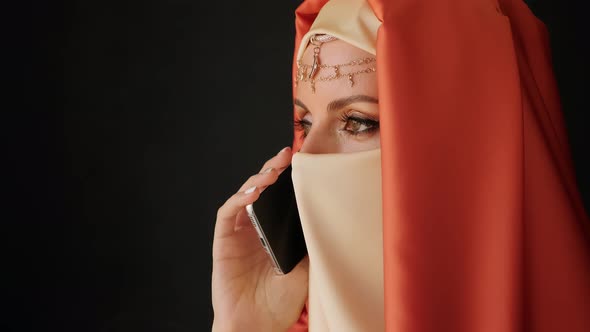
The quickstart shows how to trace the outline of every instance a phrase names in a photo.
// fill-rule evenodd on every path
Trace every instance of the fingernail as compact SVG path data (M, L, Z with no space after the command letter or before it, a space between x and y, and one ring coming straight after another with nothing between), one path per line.
M291 148L288 146L286 147L281 150L280 150L278 154L280 154L288 150L289 149Z
M275 169L272 167L270 167L266 169L262 172L260 173L264 174L269 173L273 170Z
M255 186L253 186L251 187L244 191L246 192L243 193L247 194L250 194L254 192L255 191L257 187Z

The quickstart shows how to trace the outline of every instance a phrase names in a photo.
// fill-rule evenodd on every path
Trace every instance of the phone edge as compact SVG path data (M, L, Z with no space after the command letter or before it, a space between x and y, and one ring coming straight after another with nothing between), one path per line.
M271 260L273 266L276 273L280 275L286 275L281 268L279 263L266 236L260 223L257 218L256 214L254 210L253 204L248 204L246 207L246 211L250 220L256 231L259 237L266 245L261 245L267 253Z

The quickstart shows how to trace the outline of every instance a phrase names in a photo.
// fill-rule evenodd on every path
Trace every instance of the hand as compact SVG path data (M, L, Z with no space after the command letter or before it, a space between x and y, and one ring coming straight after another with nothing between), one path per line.
M304 259L287 275L277 275L266 252L260 244L257 233L250 221L245 210L245 206L256 201L263 189L274 183L280 174L290 163L292 154L290 148L285 148L274 157L267 161L259 174L251 176L233 196L218 210L213 245L212 299L215 316L212 331L285 331L296 322L302 310L307 297L308 285L308 258Z

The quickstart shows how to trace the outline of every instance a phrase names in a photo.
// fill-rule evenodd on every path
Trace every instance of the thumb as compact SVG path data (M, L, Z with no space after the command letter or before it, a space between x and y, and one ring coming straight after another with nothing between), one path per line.
M303 308L307 299L308 294L309 282L309 259L307 255L284 277L288 278L287 283L291 287L288 287L289 300L294 306L292 307L297 308L297 316L295 319L299 317L299 314Z

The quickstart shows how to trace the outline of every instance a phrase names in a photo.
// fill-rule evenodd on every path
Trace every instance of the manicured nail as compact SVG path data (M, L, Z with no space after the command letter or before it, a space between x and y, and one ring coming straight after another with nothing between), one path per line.
M253 193L256 189L257 187L255 186L253 186L244 191L245 194L249 194Z
M275 169L272 167L270 167L266 169L262 172L260 173L263 174L269 173L273 170Z
M291 148L288 146L286 147L281 150L280 150L278 154L280 154L288 150L289 149Z

